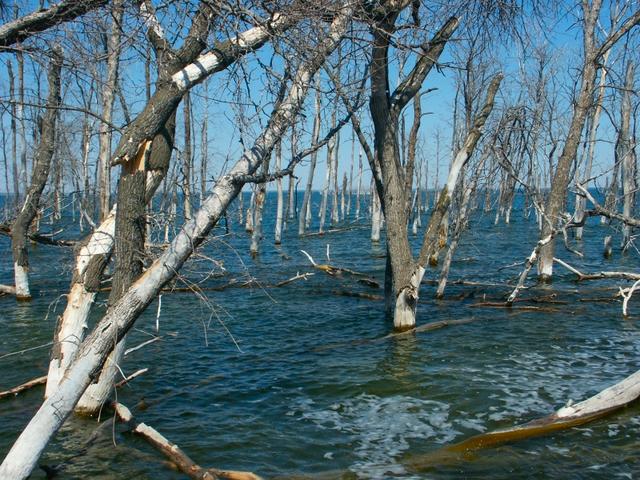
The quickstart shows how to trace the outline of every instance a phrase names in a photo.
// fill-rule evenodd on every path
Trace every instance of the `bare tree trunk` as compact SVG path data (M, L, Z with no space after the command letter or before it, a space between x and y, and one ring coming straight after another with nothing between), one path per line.
M200 189L200 203L201 205L207 193L208 149L208 126L209 114L208 84L205 84L205 103L204 116L201 133L201 152L200 175L201 186Z
M330 191L332 199L331 216L331 224L335 225L339 223L339 193L338 170L339 157L340 137L340 131L336 135L335 147L333 153L333 159L331 163L330 182ZM332 124L332 128L335 127L335 112Z
M228 174L218 179L211 194L191 221L185 224L168 249L145 272L107 313L81 347L74 363L69 369L57 391L45 401L16 441L0 466L0 477L22 480L31 473L49 440L58 430L91 380L92 376L99 370L112 348L114 338L122 338L164 285L172 279L193 251L203 240L241 189L243 182L235 180L244 175L252 175L293 121L301 106L313 75L340 40L353 13L353 7L346 6L339 10L332 23L330 35L317 47L309 60L303 64L293 79L293 85L287 97L274 112L265 130L258 138L252 148L247 150Z
M352 131L352 135L351 142L352 143L351 154L350 170L349 177L349 185L347 195L346 215L345 220L351 217L351 209L353 193L354 193L353 188L354 165L355 161L355 132Z
M20 177L21 191L27 192L28 184L27 146L26 141L24 115L24 105L25 101L24 96L24 58L21 50L16 50L16 56L18 67L18 102L16 106L16 113L19 121L18 125L20 141Z
M371 241L374 243L379 243L381 235L382 221L382 216L381 203L376 189L374 184L372 184L371 193L371 201L372 205L371 222L372 223L371 230Z
M618 131L618 138L616 144L616 162L621 162L621 168L623 192L623 215L627 217L632 217L634 213L637 185L636 179L637 171L637 159L635 151L635 142L631 132L631 117L632 113L631 94L634 89L635 64L630 60L627 65L625 79L625 86L622 93L621 108L620 127ZM625 222L622 226L622 241L621 248L626 249L631 239L631 231L632 227Z
M587 155L584 172L582 176L582 182L586 181L591 177L591 173L595 151L595 146L597 139L597 133L599 126L606 88L607 64L610 50L603 55L603 60L600 75L597 98L593 111L591 119L591 127L589 133L587 151ZM586 203L586 199L581 195L576 195L575 202L575 208L574 219L581 219L584 214ZM584 227L581 225L575 229L575 238L582 241Z
M123 14L123 0L115 0L113 6L113 21L110 35L107 44L107 76L102 93L102 117L104 121L99 124L99 156L98 160L99 184L99 219L102 223L109 215L111 208L111 182L110 169L112 128L110 124L113 116L113 108L118 78L121 33Z
M45 396L50 397L55 393L68 366L74 359L79 345L84 337L89 312L99 286L102 274L114 247L116 212L115 205L108 216L84 243L78 253L66 309L56 327ZM153 140L141 140L141 146L135 150L135 154L129 161L147 172L146 182L135 184L143 190L145 202L149 202L167 172L174 141L177 104L172 96L166 97L166 91L156 91L144 109L124 133L121 143L114 156L127 158L128 140L149 138ZM164 79L163 88L171 90L172 75L198 56L205 45L200 37L207 34L201 30L208 28L208 15L198 13L189 36L180 51L179 60L174 59L175 52L169 50L160 38L155 43L160 78ZM122 217L124 221L140 221L134 216ZM131 248L140 252L144 250L143 245ZM168 241L168 222L165 231L165 241ZM95 399L88 399L87 403L96 404ZM151 26L151 38L155 34ZM101 390L108 393L110 387ZM160 124L158 117L165 119ZM174 181L174 202L175 207L175 185ZM85 406L84 411L90 410ZM134 173L130 171L124 175Z
M110 308L119 300L129 287L141 275L143 266L146 216L145 205L145 182L146 174L142 165L142 169L121 175L118 184L118 206L115 221L115 267L109 301ZM102 368L96 383L89 385L76 405L76 411L80 413L93 414L98 412L113 390L116 376L122 370L120 365L123 359L126 342L126 337L119 338L115 335L111 340L113 349Z
M359 147L358 166L358 177L356 197L356 206L355 219L359 221L360 215L361 206L362 184L363 164L363 160L362 158L363 154L362 150L362 146Z
M35 153L33 172L31 183L26 193L23 205L12 226L11 236L14 265L15 293L18 300L30 300L31 296L28 277L29 265L27 247L27 235L31 224L37 213L40 198L50 172L52 158L54 153L56 133L57 108L61 103L60 84L60 76L62 61L62 53L55 48L52 53L48 75L49 92L40 137L40 142Z
M319 228L319 232L323 233L326 219L326 214L328 203L329 192L330 186L332 169L331 165L333 161L333 151L335 147L335 138L332 138L327 145L327 151L326 160L327 164L326 168L325 181L322 193L322 197L319 214L320 219Z
M13 205L17 207L20 195L18 162L17 155L17 128L16 120L17 114L16 109L15 86L14 88L15 82L12 65L12 63L9 59L7 62L7 71L9 79L9 96L12 102L11 105L11 116L10 120L11 136L12 167L13 185L13 192L14 196L13 201Z
M580 89L574 106L572 118L562 152L558 160L553 176L550 194L545 207L545 214L546 218L543 224L541 238L547 238L554 229L559 219L566 200L567 188L572 165L575 160L587 114L592 104L592 93L594 89L597 71L601 56L613 46L623 35L640 22L640 11L635 12L620 28L609 33L605 40L598 45L598 36L596 32L602 1L594 0L590 5L587 1L582 4L583 22L583 45L584 63L582 67ZM538 276L541 281L551 281L553 272L553 260L555 243L553 238L549 243L545 244L541 249L538 261Z
M191 175L193 159L191 144L191 117L190 96L188 91L183 98L184 141L183 162L182 172L183 176L182 182L183 202L183 213L186 221L192 218L191 187Z
M295 178L292 172L288 177L288 201L287 216L289 220L294 220L296 213L295 186ZM297 153L297 135L295 125L292 129L291 140L291 158L295 157Z
M389 92L388 63L388 51L395 26L400 10L394 10L378 21L370 29L373 37L372 58L370 69L371 80L370 109L374 127L375 156L369 159L374 176L377 192L380 199L385 218L388 256L389 256L387 274L392 280L392 288L384 290L395 295L394 328L400 330L411 328L415 325L415 310L417 305L418 289L425 269L420 264L416 270L407 233L408 217L408 199L412 194L406 190L407 178L401 164L398 137L399 121L403 107L418 93L425 78L442 52L447 41L458 26L458 20L453 18L446 22L434 38L423 46L425 53L419 59L404 81L400 83L394 92ZM388 297L386 304L391 304Z
M457 248L461 236L467 226L469 214L471 197L476 190L482 167L491 152L487 148L478 162L474 176L469 185L460 185L464 188L459 208L455 220L455 225L451 240L443 261L437 289L435 297L439 299L443 298L453 257ZM459 182L464 183L464 179L462 176Z
M278 177L276 180L277 195L276 216L274 243L279 246L282 242L282 230L284 211L284 203L282 183L282 178ZM282 149L281 142L276 143L275 155L276 159L275 166L275 170L278 171L281 169L282 161ZM301 210L299 217L300 218L304 217Z
M263 230L262 226L263 222L263 213L266 200L266 182L262 182L257 185L254 206L254 221L250 247L251 256L255 258L259 252L259 245L263 235L262 234ZM267 175L269 171L269 156L262 162L262 171L264 175Z
M303 199L302 207L299 213L298 235L304 235L305 229L309 227L311 219L311 204L313 180L317 161L317 151L314 151L311 155L308 178ZM320 119L321 109L320 84L319 79L316 82L315 109L311 143L315 144L319 141L320 127L321 117Z
M252 188L251 195L249 201L249 205L246 212L245 231L249 233L253 232L254 226L254 210L256 194L256 189L254 185Z

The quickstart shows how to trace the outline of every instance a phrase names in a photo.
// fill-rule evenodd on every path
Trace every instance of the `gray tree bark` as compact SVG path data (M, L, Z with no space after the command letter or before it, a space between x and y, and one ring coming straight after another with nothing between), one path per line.
M346 5L337 12L327 36L314 50L312 55L300 68L293 79L293 84L286 98L273 113L267 126L252 147L245 152L228 174L218 179L212 191L192 220L186 223L163 254L137 279L115 305L110 308L105 316L83 343L74 362L68 370L59 387L43 404L16 441L0 466L0 477L21 480L28 477L49 440L58 430L92 379L100 370L112 348L114 339L121 339L132 326L139 315L149 304L165 284L172 279L193 251L199 246L242 188L242 178L246 175L253 175L294 120L301 107L313 76L323 63L327 55L334 50L347 30L347 26L353 13L353 6Z
M48 97L41 130L40 141L35 153L33 172L30 185L26 193L23 205L13 223L11 235L14 266L15 292L17 300L28 301L31 297L28 275L29 265L27 247L27 235L32 222L36 215L41 195L48 178L55 147L57 110L61 101L61 83L60 78L62 62L62 52L55 47L51 53L51 59L48 74Z

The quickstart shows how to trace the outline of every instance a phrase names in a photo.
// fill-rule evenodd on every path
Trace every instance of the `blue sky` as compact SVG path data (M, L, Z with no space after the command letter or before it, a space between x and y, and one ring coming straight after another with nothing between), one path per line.
M208 145L210 173L215 175L241 154L240 133L236 115L241 108L250 117L244 133L247 143L259 130L271 108L271 96L265 92L264 78L256 62L256 58L267 64L274 53L268 44L254 56L249 56L242 64L244 70L234 69L240 74L250 71L250 79L240 84L243 100L252 100L265 110L255 115L255 107L249 104L242 106L235 104L234 93L237 89L237 77L226 72L211 76L206 85L199 85L192 93L196 171L199 171L200 151L200 130L206 107L209 115ZM439 175L438 184L442 183L446 175L451 153L450 145L455 87L455 69L446 67L439 71L434 69L424 82L424 89L437 88L423 98L422 106L424 114L418 157L429 163L430 185L433 186L436 167L436 133L440 139ZM571 79L580 63L581 35L577 27L575 10L568 8L542 31L532 21L528 33L535 43L546 43L557 65L553 80L558 83L560 96L559 123L565 122L571 111L570 106L572 83ZM134 46L129 45L122 58L122 80L127 102L133 115L145 104L143 65L135 52L142 50L144 41L138 39ZM492 54L506 75L499 99L508 100L520 86L520 63L529 53L514 41L494 44ZM610 166L612 154L612 128L607 116L603 115L599 136L604 140L599 146L595 170L604 170ZM40 76L42 95L46 95L45 79L41 69L28 60L25 74L27 102L38 104L36 79ZM339 170L340 183L344 172L350 173L352 130L347 127L341 132ZM64 114L65 126L72 135L73 141L78 142L82 119L82 114L69 112ZM65 104L78 107L76 81L66 72ZM325 151L319 151L314 189L322 188L325 176ZM8 96L6 65L0 67L0 96L6 100ZM305 131L311 131L313 96L311 91L307 102ZM443 64L452 63L456 43L451 41L441 59ZM182 107L178 112L177 148L182 150ZM306 181L308 160L296 168L302 187ZM124 124L121 108L116 102L115 124ZM366 104L360 117L366 130L370 130ZM89 162L94 165L97 155L97 140L95 136ZM369 186L370 174L365 158L365 173L363 181L365 188ZM392 89L397 81L397 66L391 65ZM406 132L410 129L412 112L410 104L407 109ZM301 137L300 145L303 149L310 143L308 134ZM327 128L329 108L325 105L323 133ZM11 55L3 54L3 62L12 61L15 70L15 61ZM8 115L3 115L4 128L8 130ZM283 150L289 152L289 141L285 138ZM91 108L99 114L99 108L95 103ZM274 68L281 67L281 61L275 61ZM77 154L80 150L72 146L71 151ZM77 26L69 26L65 29L78 30ZM0 189L4 190L5 186L2 179ZM55 33L64 39L65 33ZM250 98L246 94L247 88L251 93ZM94 28L100 29L99 21ZM67 52L70 57L76 52ZM27 142L32 138L28 133ZM356 156L360 146L356 146ZM289 160L285 154L283 161Z

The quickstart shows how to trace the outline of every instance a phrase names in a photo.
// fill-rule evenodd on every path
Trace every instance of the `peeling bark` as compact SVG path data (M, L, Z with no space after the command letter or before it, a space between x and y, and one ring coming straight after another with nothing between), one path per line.
M231 202L240 192L242 185L235 180L240 176L254 174L276 143L293 122L301 107L313 76L324 62L327 55L334 50L344 34L353 12L353 6L348 4L338 11L327 36L314 50L312 55L300 68L293 79L292 86L286 98L273 113L267 126L250 149L246 150L228 174L219 178L212 191L192 220L186 223L163 254L138 278L117 303L110 307L103 318L81 346L74 362L68 369L58 389L45 401L14 444L0 467L0 477L21 480L30 474L49 440L61 426L92 379L100 370L112 348L114 339L121 339L132 326L139 315L152 301L163 286L172 279L190 255L202 242L213 226L218 222Z

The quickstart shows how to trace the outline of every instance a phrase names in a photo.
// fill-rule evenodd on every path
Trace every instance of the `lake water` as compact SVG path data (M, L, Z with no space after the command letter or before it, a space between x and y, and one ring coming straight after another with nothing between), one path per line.
M490 285L449 285L444 301L434 301L434 285L422 285L417 324L441 320L473 318L473 322L395 339L361 342L382 337L391 330L382 313L382 302L338 295L342 291L382 295L382 291L362 284L351 276L333 277L312 269L301 248L323 264L328 243L332 264L365 273L383 282L384 246L371 244L369 225L355 223L350 231L298 239L296 224L286 231L281 248L273 245L274 194L269 193L261 255L255 260L248 255L249 239L231 211L229 235L217 227L199 258L185 266L185 282L175 283L181 288L193 281L205 289L207 303L188 293L164 293L160 315L161 340L129 354L123 367L126 374L148 366L148 372L117 392L118 400L131 408L136 418L156 428L202 466L253 471L267 478L298 474L374 478L558 478L632 478L640 474L640 412L637 405L583 427L481 451L462 462L435 464L420 473L407 472L403 462L413 454L424 454L481 432L515 425L552 412L569 400L580 401L640 369L639 301L630 301L631 316L623 319L620 302L592 301L611 296L624 281L575 282L560 266L553 284L523 291L522 298L555 295L556 304L537 304L543 311L476 307L477 302L503 300L520 268L500 268L524 260L535 244L538 229L517 210L510 225L493 226L493 215L476 212L452 265L450 280L465 279ZM67 248L33 246L31 251L33 302L19 305L9 297L0 298L0 390L46 373L49 346L6 357L9 353L50 343L58 314L63 310L71 274L72 256ZM58 478L125 479L181 479L145 441L118 428L105 428L94 443L82 451L98 424L95 419L71 418L49 446L40 463L50 466L65 464ZM611 260L602 259L602 238L612 231L594 220L585 233L583 260L558 247L558 256L585 272L617 269L638 271L637 251L624 255L616 249ZM41 401L42 387L0 402L0 453L3 457ZM134 347L154 332L158 302L154 302L137 322L128 344ZM11 283L11 257L8 239L0 236L0 283ZM313 276L281 288L268 287L298 273L315 272ZM209 289L232 281L245 282L253 277L257 282L246 288ZM92 318L99 318L106 296L101 296ZM430 269L425 280L437 278L437 272ZM222 260L225 271L209 261ZM45 478L40 470L32 478Z

